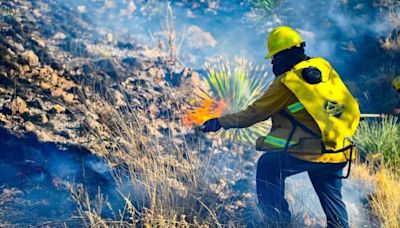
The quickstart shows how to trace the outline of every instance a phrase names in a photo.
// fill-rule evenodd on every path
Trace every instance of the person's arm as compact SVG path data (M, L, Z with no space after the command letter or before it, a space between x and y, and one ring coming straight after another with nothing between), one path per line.
M257 100L249 106L244 110L237 113L231 114L226 115L218 118L219 123L224 129L235 128L243 128L248 127L256 123L263 121L267 119L272 115L278 112L283 109L287 106L289 101L293 98L294 94L285 86L280 82L279 78L273 81L273 82L266 92Z

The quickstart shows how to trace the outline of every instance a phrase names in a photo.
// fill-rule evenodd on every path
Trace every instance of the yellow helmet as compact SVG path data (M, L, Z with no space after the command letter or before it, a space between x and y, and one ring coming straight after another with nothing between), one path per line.
M265 57L265 59L271 58L274 55L286 49L288 49L294 46L300 46L300 44L304 42L300 35L297 31L290 27L286 26L278 26L271 31L268 37L267 42L268 53Z
M400 91L400 75L398 76L397 76L393 79L392 84L392 85L396 91Z

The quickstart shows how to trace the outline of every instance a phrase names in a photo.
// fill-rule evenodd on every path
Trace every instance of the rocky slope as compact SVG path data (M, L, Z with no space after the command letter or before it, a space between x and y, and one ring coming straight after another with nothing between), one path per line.
M116 110L132 112L147 136L159 144L147 145L165 153L158 159L169 164L182 164L178 167L188 167L188 161L178 161L167 152L171 150L171 142L177 148L188 148L186 144L194 140L201 145L188 152L199 153L209 152L213 154L212 160L207 162L209 189L216 194L216 199L229 202L224 211L234 212L245 207L244 200L252 196L249 181L257 156L245 155L243 147L235 146L242 153L235 153L228 142L211 143L206 141L199 142L196 138L205 139L203 135L193 135L193 131L181 125L181 118L194 96L193 88L201 86L198 73L189 68L181 66L173 52L159 46L149 47L133 39L128 42L118 40L98 29L93 21L87 20L79 14L79 10L64 7L57 1L25 1L11 0L0 2L1 13L0 46L0 126L8 132L2 132L3 148L0 166L1 170L9 170L12 181L4 176L5 185L1 186L0 205L0 223L30 224L41 224L60 216L60 224L70 219L74 211L70 201L63 202L62 198L67 196L64 190L73 182L86 184L91 192L96 188L96 184L103 183L103 187L111 184L97 166L104 167L106 164L96 165L87 162L97 158L87 155L88 151L100 157L107 157L111 151L115 152L111 145L116 136L107 118ZM193 45L195 40L213 40L193 27L202 37L198 38L192 37ZM81 175L90 172L93 177L89 185ZM66 211L60 211L54 203L62 201ZM78 162L83 156L86 164L81 167ZM174 180L173 184L180 188L182 184ZM76 171L66 173L56 166L63 169ZM27 174L24 170L36 170ZM71 153L72 158L62 153ZM235 169L244 169L240 174ZM43 192L53 197L48 198ZM238 191L233 193L232 187ZM249 149L253 155L254 150Z
M0 42L1 61L0 106L0 118L2 126L17 134L28 132L35 132L41 140L69 144L81 145L88 148L93 147L95 142L85 132L85 125L101 127L97 121L99 117L96 111L95 94L103 95L107 94L117 107L127 107L126 100L130 102L129 107L146 111L148 121L157 120L160 124L150 131L157 136L162 135L159 131L166 128L165 121L171 118L171 110L178 111L174 115L179 118L179 112L190 98L191 80L198 78L198 74L190 69L172 63L162 51L135 43L109 42L105 36L103 40L95 40L96 32L88 22L83 20L73 11L60 7L57 2L48 1L7 1L1 3L2 10ZM168 127L179 133L179 126Z

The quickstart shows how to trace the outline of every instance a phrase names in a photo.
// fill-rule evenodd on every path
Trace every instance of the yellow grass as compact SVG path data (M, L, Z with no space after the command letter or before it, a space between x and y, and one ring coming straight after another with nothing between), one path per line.
M132 110L128 106L124 109L115 109L111 103L102 99L97 99L92 108L96 110L99 117L97 126L93 124L86 124L88 132L97 143L93 149L96 154L103 156L111 170L118 192L125 203L125 208L110 208L120 212L115 212L119 217L113 219L107 218L102 218L102 208L111 206L105 201L100 191L96 199L91 199L84 188L71 187L71 192L79 213L87 227L129 227L136 224L141 227L205 227L210 226L221 227L216 210L221 210L226 203L218 199L218 195L213 193L205 180L201 168L198 154L189 147L183 136L161 136L154 131L157 131L156 121L152 121L147 118L145 111ZM130 222L126 222L127 216Z
M400 189L400 176L392 172L391 174L387 169L382 169L375 174L376 178L376 188L375 192L372 196L371 194L370 203L373 211L378 217L381 223L382 227L387 227L396 228L400 227L400 195L399 191Z
M375 188L372 194L368 197L369 205L371 209L372 216L375 216L380 223L382 227L392 228L396 228L400 227L400 174L396 171L392 171L382 166L377 170L371 166L364 164L358 164L353 168L352 173L352 178L360 180L365 181L373 185Z

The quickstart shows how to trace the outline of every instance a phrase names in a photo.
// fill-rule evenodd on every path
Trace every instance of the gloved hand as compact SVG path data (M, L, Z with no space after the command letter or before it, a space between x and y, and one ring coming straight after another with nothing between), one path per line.
M201 126L201 130L204 132L215 132L221 129L222 126L220 124L218 120L218 118L215 118L211 119L207 121Z

